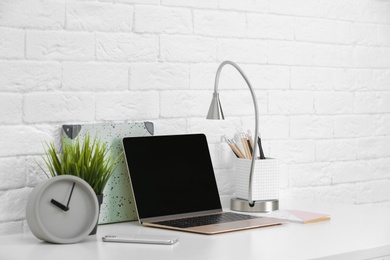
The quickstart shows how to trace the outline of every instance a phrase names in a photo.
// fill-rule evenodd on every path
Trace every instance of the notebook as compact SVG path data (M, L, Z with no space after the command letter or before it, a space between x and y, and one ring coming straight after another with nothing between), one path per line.
M115 157L119 156L122 152L122 138L128 136L138 136L153 135L154 131L154 126L152 122L128 122L122 123L107 122L103 123L62 125L62 134L66 142L70 142L78 137L82 141L89 132L92 138L96 137L108 145L109 152ZM99 217L99 224L103 224L120 222L132 220L136 220L137 216L133 198L132 196L127 168L125 160L121 158L116 163L113 174L109 180L103 192L104 196L103 201L101 205Z
M124 137L123 143L132 189L139 221L142 225L205 234L214 234L238 230L269 226L284 223L283 220L265 217L257 217L245 214L228 212L223 212L206 137L204 134L187 134L185 135L173 135L138 137Z
M321 213L307 211L286 209L284 210L279 210L266 214L271 217L276 218L286 220L286 221L298 223L305 224L313 223L322 221L326 221L331 219L330 215Z

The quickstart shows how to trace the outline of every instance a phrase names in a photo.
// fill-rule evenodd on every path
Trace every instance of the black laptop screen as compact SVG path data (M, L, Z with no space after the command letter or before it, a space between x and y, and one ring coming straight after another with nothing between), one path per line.
M189 134L187 135L153 136L141 137L127 137L123 139L124 148L134 194L140 219L147 218L209 210L220 209L221 205L217 186L205 134Z

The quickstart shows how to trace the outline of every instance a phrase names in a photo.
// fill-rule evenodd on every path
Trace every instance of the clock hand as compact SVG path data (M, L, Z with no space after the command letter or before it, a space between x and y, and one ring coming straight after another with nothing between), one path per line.
M68 199L67 206L66 206L69 211L69 205L72 195L75 185L75 182L73 182L72 188Z
M53 199L51 199L50 203L51 201L51 203L59 208L64 211L68 211L69 209L68 207L57 201Z
M51 201L52 204L56 206L62 210L66 212L67 211L69 210L69 206L70 200L71 199L75 184L75 181L72 186L72 188L69 196L68 201L66 206L59 202L53 199Z

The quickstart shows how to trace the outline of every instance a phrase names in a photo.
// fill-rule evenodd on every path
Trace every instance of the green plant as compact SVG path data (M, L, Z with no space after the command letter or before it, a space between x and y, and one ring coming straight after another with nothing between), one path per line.
M102 194L104 188L112 174L116 162L122 154L114 159L112 154L108 154L108 148L106 144L96 138L96 135L92 140L88 133L82 143L79 138L68 142L63 137L62 141L62 152L58 151L53 142L46 144L47 148L43 157L43 159L50 173L48 173L39 165L42 170L48 177L52 177L60 175L73 175L84 179L93 189L97 195Z

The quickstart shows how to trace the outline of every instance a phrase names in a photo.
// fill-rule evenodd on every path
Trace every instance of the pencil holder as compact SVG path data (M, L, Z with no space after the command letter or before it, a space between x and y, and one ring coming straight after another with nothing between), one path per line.
M252 200L278 200L279 196L279 164L278 160L271 158L264 159L259 159L255 161L255 166L253 174L252 183ZM249 179L251 163L251 159L246 159L236 158L235 165L236 172L235 173L235 197L248 200Z

